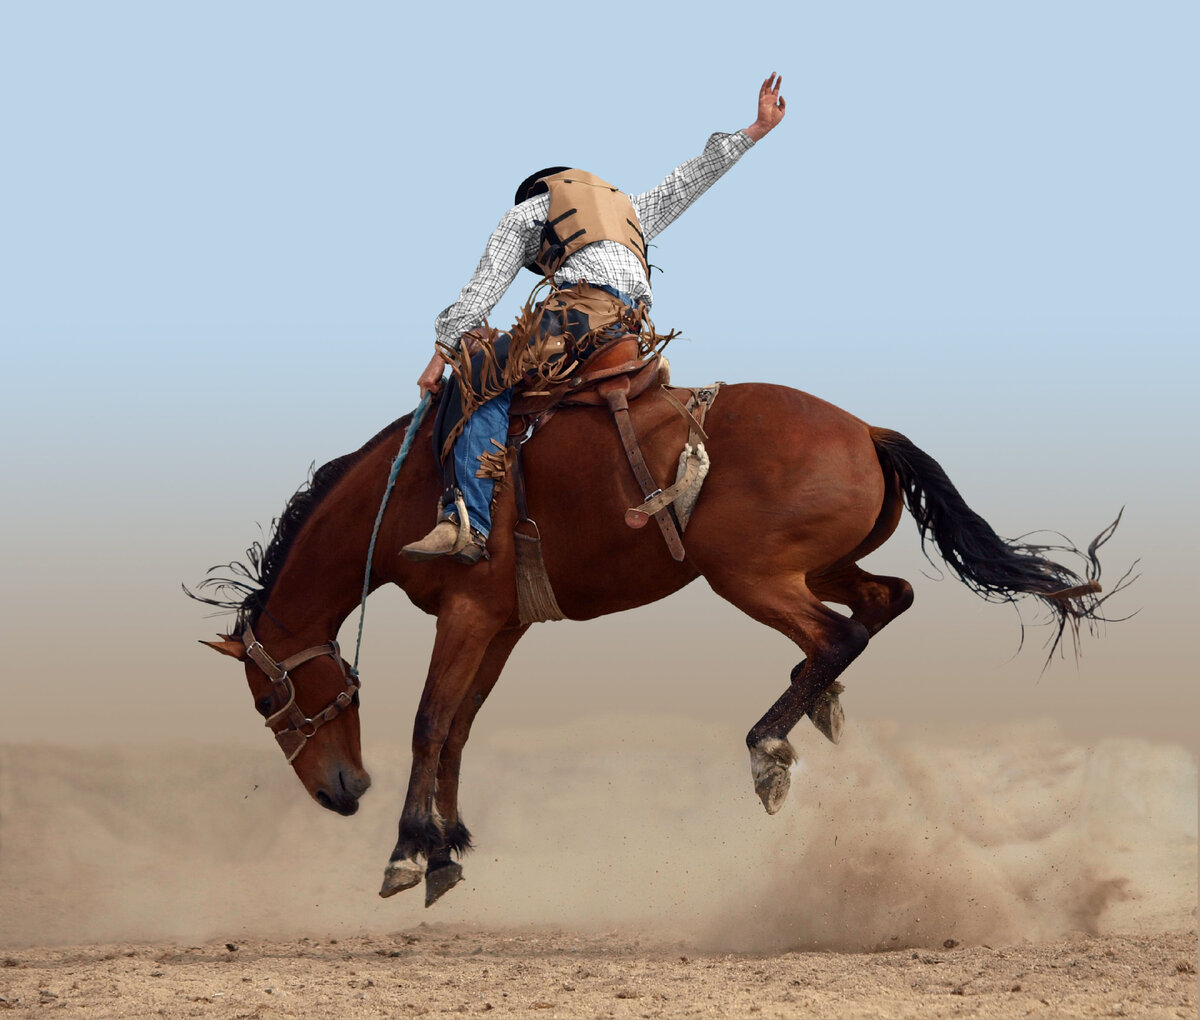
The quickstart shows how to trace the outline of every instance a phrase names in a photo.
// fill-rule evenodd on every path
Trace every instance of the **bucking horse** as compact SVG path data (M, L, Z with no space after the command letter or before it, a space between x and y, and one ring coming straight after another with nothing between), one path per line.
M724 385L703 422L708 469L676 557L654 527L631 527L630 510L648 501L605 406L562 408L521 450L520 478L497 484L488 559L467 567L448 558L411 563L398 550L424 535L443 484L428 417L405 415L351 453L321 466L287 504L265 546L254 544L243 561L210 571L196 596L237 613L231 632L205 644L242 662L253 700L309 794L325 808L350 816L370 784L360 748L359 677L335 642L340 627L368 592L388 583L400 586L416 606L437 618L436 636L412 733L412 769L381 896L426 883L427 906L461 879L460 856L473 845L457 802L461 761L473 722L530 622L520 611L518 522L536 522L542 571L562 617L583 621L660 600L702 576L717 594L756 620L785 634L804 654L783 692L747 733L753 784L768 813L779 811L789 790L789 768L797 758L788 734L805 715L834 743L841 734L840 677L873 637L913 604L913 587L903 578L872 575L857 563L893 535L905 506L916 520L923 549L931 543L953 574L984 599L1008 603L1029 596L1049 615L1051 651L1101 621L1098 549L1118 523L1105 528L1086 550L1001 538L963 499L937 462L898 432L874 426L816 397L778 384ZM680 469L680 451L697 425L680 409L696 392L657 384L627 406L647 470L663 487ZM1080 574L1059 562L1067 553L1080 557ZM407 457L394 475L390 470L407 438Z

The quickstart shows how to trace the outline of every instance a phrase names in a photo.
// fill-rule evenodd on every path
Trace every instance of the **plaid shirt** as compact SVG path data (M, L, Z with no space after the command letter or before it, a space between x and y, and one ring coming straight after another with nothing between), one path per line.
M457 350L463 333L481 324L503 296L522 267L532 262L539 251L542 227L549 213L549 195L543 192L508 210L491 236L476 269L456 301L437 317L434 329L438 342ZM743 130L731 134L713 133L700 155L683 163L654 188L630 198L648 244L722 176L754 143ZM652 302L651 286L636 256L622 244L606 239L585 246L569 257L555 275L555 284L566 287L581 280L618 289L649 307Z

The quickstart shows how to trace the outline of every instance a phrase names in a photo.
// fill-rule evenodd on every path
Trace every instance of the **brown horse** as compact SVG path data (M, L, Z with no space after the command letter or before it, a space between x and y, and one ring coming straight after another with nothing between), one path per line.
M1086 578L1048 558L1050 548L1001 539L962 499L938 464L898 433L876 428L818 398L782 386L748 383L724 387L705 423L712 467L685 535L686 559L673 560L656 528L630 529L622 515L642 500L607 409L564 409L527 445L524 457L530 515L540 524L545 562L558 604L570 619L584 620L654 602L703 575L714 591L755 619L786 634L804 653L787 689L747 734L754 785L768 812L777 812L786 796L794 754L787 735L805 713L836 743L841 725L838 678L875 634L912 605L913 590L905 579L870 575L856 564L893 534L905 504L956 576L985 598L1004 602L1029 594L1050 610L1057 627L1051 646L1099 618L1097 547L1116 526L1106 529L1084 554ZM236 631L209 645L244 662L251 693L307 790L322 806L350 815L371 781L361 761L357 682L332 639L360 600L367 550L391 463L411 423L411 415L392 424L356 452L324 465L288 504L266 549L251 547L249 565L234 564L240 577L209 577L210 602L237 610ZM426 533L441 484L426 420L395 483L370 566L369 587L397 583L420 609L437 617L436 638L414 725L410 781L381 895L388 895L426 879L428 904L459 880L462 868L452 860L472 845L457 806L461 756L473 721L524 631L516 610L513 491L508 484L498 485L489 559L469 567L445 559L411 564L397 550ZM633 403L633 419L651 470L659 480L671 480L688 428L673 404L657 389ZM849 607L849 617L831 610L825 602Z

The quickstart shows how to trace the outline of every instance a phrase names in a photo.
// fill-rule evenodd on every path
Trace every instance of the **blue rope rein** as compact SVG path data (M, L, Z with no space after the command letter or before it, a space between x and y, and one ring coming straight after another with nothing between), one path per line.
M385 490L374 524L366 559L354 661L349 671L357 678L358 666L365 619L366 602L369 592L370 577L376 543L389 499L399 472L409 453L432 399L430 394L427 390L415 411L400 449L393 461Z

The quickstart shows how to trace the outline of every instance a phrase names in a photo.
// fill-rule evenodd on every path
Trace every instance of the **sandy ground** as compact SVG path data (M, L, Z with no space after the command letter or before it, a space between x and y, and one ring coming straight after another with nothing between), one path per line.
M949 1017L1196 1016L1197 760L1182 748L1134 740L1068 741L1049 723L937 735L851 724L839 748L805 728L793 735L801 756L785 810L768 818L753 795L740 733L684 720L597 719L575 727L482 734L468 750L462 803L479 848L465 860L466 880L428 911L418 890L384 901L374 894L392 841L407 765L402 752L366 754L377 783L354 818L339 818L313 805L276 753L210 745L95 749L0 746L0 1011L16 1016L690 1016Z
M586 935L561 931L486 931L436 924L388 935L196 945L125 944L16 951L5 956L0 974L0 1005L12 1016L277 1018L282 1017L822 1017L1196 1017L1196 934L1145 936L1075 936L1040 945L959 947L864 954L793 952L764 955L699 953L617 932Z

